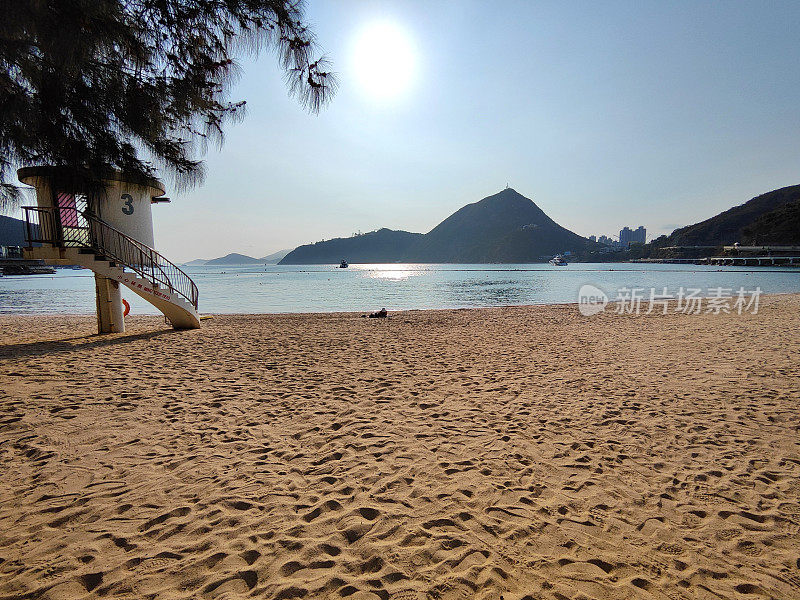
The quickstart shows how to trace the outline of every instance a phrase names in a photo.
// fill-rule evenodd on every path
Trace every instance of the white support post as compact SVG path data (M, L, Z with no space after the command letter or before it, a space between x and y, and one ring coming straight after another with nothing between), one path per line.
M98 333L123 333L125 328L120 286L118 282L95 273Z

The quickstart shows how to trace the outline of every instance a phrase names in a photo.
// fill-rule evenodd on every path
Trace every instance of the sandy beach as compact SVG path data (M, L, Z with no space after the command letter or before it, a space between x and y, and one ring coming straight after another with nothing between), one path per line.
M217 316L199 330L175 332L156 317L130 317L126 334L96 336L94 316L0 317L0 598L379 598L383 600L463 599L727 599L800 598L800 295L763 297L758 314L580 315L575 305L397 313L384 320L360 318L358 314Z

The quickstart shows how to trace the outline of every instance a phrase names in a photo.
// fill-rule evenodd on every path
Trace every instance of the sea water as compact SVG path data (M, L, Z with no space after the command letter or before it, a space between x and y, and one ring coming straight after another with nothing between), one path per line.
M341 270L335 265L286 266L258 265L184 267L199 287L200 313L370 312L384 307L388 310L459 308L578 302L578 290L587 283L603 290L611 300L620 295L620 290L638 289L646 302L651 293L675 295L681 290L700 289L703 296L715 294L715 289L752 291L758 289L763 293L800 292L800 269L773 267L725 267L692 265L616 263L610 264L573 263L560 267L544 264L359 264ZM88 270L58 269L55 275L9 276L0 278L0 314L93 313L95 309L93 274ZM156 308L123 287L123 297L130 302L132 314L158 314Z

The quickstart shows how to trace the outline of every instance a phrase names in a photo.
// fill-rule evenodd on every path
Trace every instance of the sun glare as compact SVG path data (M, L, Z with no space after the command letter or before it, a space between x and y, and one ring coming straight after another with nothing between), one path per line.
M408 91L413 83L416 65L415 49L409 35L401 27L389 22L370 23L356 36L353 53L354 72L358 86L364 94L373 99L384 101L396 99Z

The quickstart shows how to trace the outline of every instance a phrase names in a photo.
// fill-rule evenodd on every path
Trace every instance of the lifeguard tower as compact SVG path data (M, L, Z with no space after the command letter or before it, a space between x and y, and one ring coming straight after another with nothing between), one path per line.
M200 328L197 286L180 268L153 249L154 243L151 206L160 202L168 202L163 184L155 179L134 179L112 169L104 173L102 187L77 194L70 182L69 173L59 167L37 166L19 169L17 174L20 181L35 188L37 203L36 207L24 207L27 247L24 252L26 258L42 259L50 265L75 265L92 270L95 275L98 332L102 333L123 332L125 327L120 283L159 309L176 329Z

